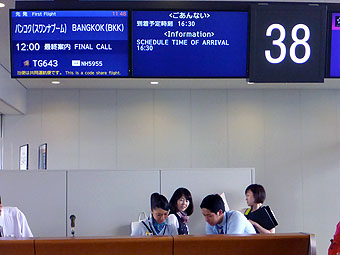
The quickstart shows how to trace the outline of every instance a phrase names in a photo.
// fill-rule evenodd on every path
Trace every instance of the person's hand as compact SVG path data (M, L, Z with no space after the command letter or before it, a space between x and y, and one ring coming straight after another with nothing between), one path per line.
M259 226L259 224L249 219L248 221L255 227Z

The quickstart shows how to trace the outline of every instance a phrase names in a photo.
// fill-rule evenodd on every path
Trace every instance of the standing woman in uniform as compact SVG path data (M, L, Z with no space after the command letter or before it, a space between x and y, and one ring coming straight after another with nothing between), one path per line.
M169 225L173 225L177 228L179 236L180 235L188 235L189 233L189 229L187 225L189 218L189 217L193 212L193 203L191 194L189 190L185 188L178 188L174 193L170 200L170 214L168 219Z
M167 220L169 212L169 205L168 201L165 196L158 193L153 193L151 196L151 213L149 217L140 222L132 232L130 236L142 236L153 235L157 236L168 235L177 235L177 230L174 225L169 225Z
M247 205L251 207L247 209L244 214L245 216L254 227L257 233L275 233L275 227L269 230L266 229L256 222L253 221L249 219L249 216L254 212L260 208L261 208L266 198L266 194L265 190L263 186L258 184L251 184L246 188L245 192Z

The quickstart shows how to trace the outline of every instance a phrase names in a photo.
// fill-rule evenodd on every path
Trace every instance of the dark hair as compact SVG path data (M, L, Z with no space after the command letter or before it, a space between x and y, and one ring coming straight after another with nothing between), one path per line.
M262 203L264 202L266 198L266 194L265 190L263 186L258 184L252 184L248 186L245 191L245 195L249 189L254 195L255 203Z
M172 196L169 202L170 208L170 212L173 213L178 213L177 202L184 194L185 198L189 201L189 204L186 210L185 211L188 216L190 216L193 212L194 209L193 204L192 197L190 192L188 189L181 187L176 190Z
M160 208L166 211L170 210L169 209L169 205L168 201L166 197L158 193L153 193L151 196L150 201L151 199L151 210L158 208Z
M216 214L220 210L222 210L222 212L225 212L225 206L223 201L220 195L216 194L212 194L207 196L206 196L201 203L200 207L201 209L205 208Z

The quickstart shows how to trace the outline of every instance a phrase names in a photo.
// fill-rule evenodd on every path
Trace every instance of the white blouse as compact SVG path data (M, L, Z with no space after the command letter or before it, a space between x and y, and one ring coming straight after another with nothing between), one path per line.
M31 231L25 216L17 207L3 207L2 210L0 218L0 225L2 228L2 233L3 237L33 237L33 235Z

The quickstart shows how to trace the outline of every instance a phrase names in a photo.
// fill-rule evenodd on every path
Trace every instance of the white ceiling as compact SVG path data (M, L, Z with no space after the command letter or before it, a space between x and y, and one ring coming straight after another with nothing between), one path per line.
M56 86L51 85L52 79L42 79L37 78L33 79L17 79L26 89L47 88L59 88L63 89L67 88L71 89L75 88L77 89L84 88L82 89L122 88L129 89L138 88L136 89L153 88L173 89L184 88L186 89L191 88L203 88L207 89L212 88L216 89L223 88L270 88L287 89L292 88L296 89L303 88L321 89L328 88L340 88L340 79L326 79L325 83L319 84L257 84L249 85L245 79L143 79L121 78L88 78L78 79L76 78L60 79L61 85ZM10 57L9 34L9 9L13 9L15 5L15 0L0 0L0 2L5 3L6 7L0 9L0 62L10 73ZM311 0L307 2L317 2L339 3L339 0L329 1L319 1ZM160 81L159 85L150 85L150 82L155 80ZM293 2L306 2L302 0L297 0ZM248 0L248 2L254 1L256 0Z

